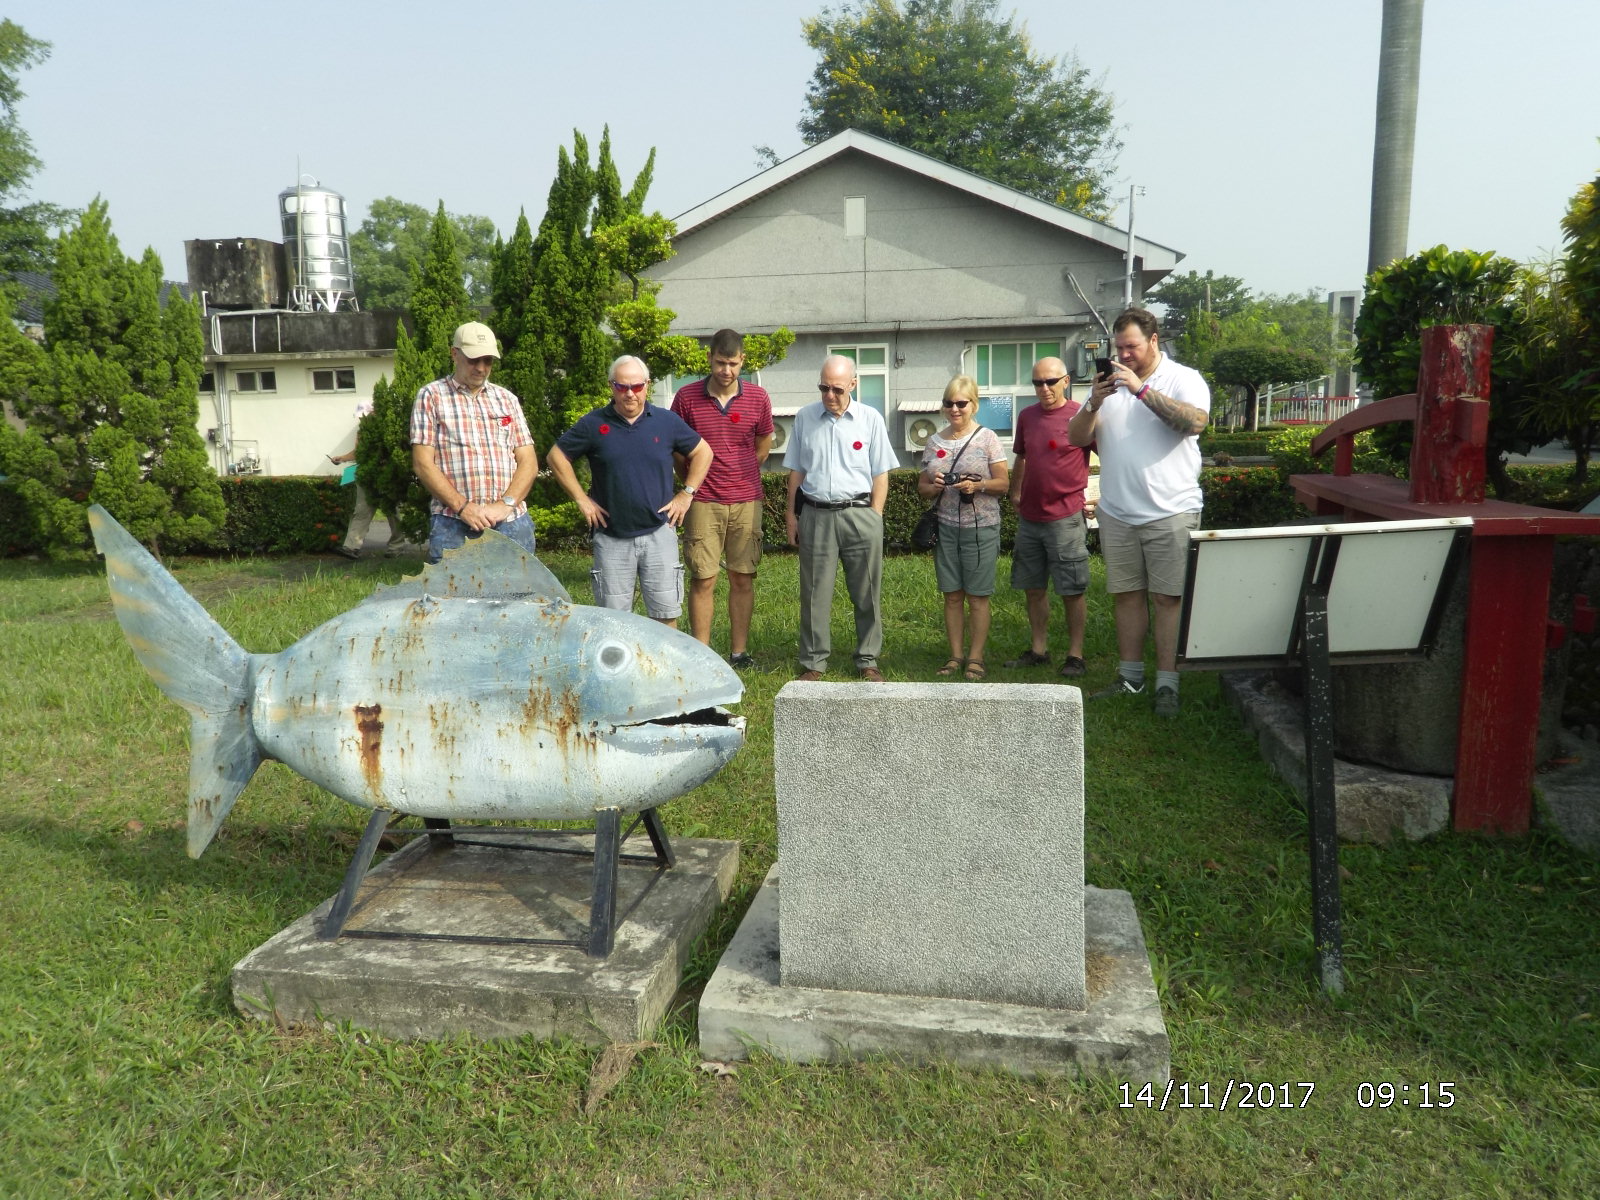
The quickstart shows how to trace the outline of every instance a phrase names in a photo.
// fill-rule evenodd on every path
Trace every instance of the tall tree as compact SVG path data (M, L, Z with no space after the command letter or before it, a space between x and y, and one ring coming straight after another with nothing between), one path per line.
M350 236L350 249L358 299L365 309L405 309L408 304L415 273L422 268L434 219L424 207L391 197L381 197L371 202L366 219ZM468 214L449 214L466 291L473 305L487 304L497 231L487 217Z
M820 57L808 89L799 131L811 145L852 127L869 132L1071 210L1100 218L1108 212L1108 185L1121 144L1115 135L1113 99L1073 56L1060 60L1036 54L1024 27L1000 13L995 0L877 0L859 0L854 7L827 9L802 24L805 39Z
M1382 23L1375 129L1367 273L1378 270L1406 254L1419 80L1424 0L1383 0Z
M382 509L405 537L416 542L425 539L429 497L412 470L409 433L410 414L417 392L428 383L453 372L450 344L454 329L462 322L478 318L465 288L455 226L441 203L435 213L408 302L413 333L402 322L397 333L394 377L380 379L373 391L373 412L359 424L357 447L358 477L376 507Z
M20 72L44 61L50 53L50 43L29 37L22 28L8 18L0 21L0 276L26 270L48 273L51 253L51 229L64 223L74 215L58 206L38 202L19 203L41 163L34 153L32 142L18 120L17 106L24 94L20 86Z
M608 128L603 133L596 162L591 166L587 138L576 130L571 154L561 146L544 216L526 252L516 248L517 237L502 251L501 271L531 277L531 286L519 298L515 286L495 290L508 304L495 310L500 334L525 362L541 361L543 376L528 379L529 394L520 394L526 410L537 413L529 428L559 432L587 411L608 399L607 369L619 346L602 325L606 306L615 296L617 274L595 243L596 231L641 212L653 168L654 151L628 191L623 190L611 153ZM543 413L530 406L543 405Z
M90 502L104 505L133 535L156 549L219 544L226 516L220 486L198 432L198 393L203 341L197 306L175 294L161 308L162 263L149 249L137 263L123 254L111 229L105 203L97 198L56 245L55 298L45 306L45 348L26 350L12 333L6 357L21 353L2 376L25 432L0 427L0 462L36 519L41 540L53 550L87 545L86 507Z

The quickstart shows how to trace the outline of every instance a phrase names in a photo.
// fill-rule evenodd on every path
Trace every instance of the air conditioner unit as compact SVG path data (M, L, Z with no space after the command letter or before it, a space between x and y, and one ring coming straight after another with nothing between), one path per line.
M769 454L782 454L792 433L793 417L783 416L774 416L774 426Z
M912 451L924 450L930 438L939 431L940 425L938 420L930 416L907 417L905 428L905 449Z

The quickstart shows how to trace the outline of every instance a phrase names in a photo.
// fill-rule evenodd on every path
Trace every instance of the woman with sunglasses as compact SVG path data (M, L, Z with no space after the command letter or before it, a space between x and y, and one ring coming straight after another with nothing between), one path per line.
M944 619L951 657L935 674L946 677L962 671L969 682L986 678L985 656L1000 537L1000 497L1006 494L1009 485L1007 459L998 435L977 423L978 391L974 378L960 374L947 385L941 405L949 423L927 441L917 490L926 500L937 500L940 535L934 554L937 585L944 596Z

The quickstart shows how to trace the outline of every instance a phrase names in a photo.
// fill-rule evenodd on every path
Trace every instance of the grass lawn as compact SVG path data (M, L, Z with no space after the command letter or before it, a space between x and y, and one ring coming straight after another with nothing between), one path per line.
M1173 1045L1175 1091L1163 1113L1107 1081L1037 1080L895 1065L795 1066L766 1057L719 1078L699 1065L693 1002L776 852L770 711L775 692L792 676L797 597L794 559L775 555L763 566L746 702L749 744L715 781L663 809L672 833L739 839L744 859L736 891L690 967L684 1002L619 1083L586 1114L583 1100L598 1051L528 1040L397 1043L360 1032L285 1030L240 1019L228 998L231 964L336 890L365 815L273 763L262 768L201 860L184 855L188 718L156 691L123 642L98 565L0 564L0 919L0 1197L532 1197L1600 1196L1600 865L1539 834L1514 842L1445 835L1426 843L1343 848L1347 994L1330 1000L1313 983L1305 822L1288 789L1267 771L1209 674L1187 676L1181 718L1158 722L1144 701L1091 706L1087 714L1087 882L1131 891L1142 920ZM180 562L174 573L250 651L274 652L415 564L292 559ZM890 558L885 576L886 676L927 680L946 654L929 559ZM996 595L991 680L1054 679L997 667L1027 644L1022 600L1005 589ZM1116 653L1097 560L1091 601L1090 688L1110 680ZM1289 1086L1287 1108L1211 1109L1230 1079ZM587 560L567 554L547 560L580 600L588 597ZM848 667L849 608L836 603L835 668Z

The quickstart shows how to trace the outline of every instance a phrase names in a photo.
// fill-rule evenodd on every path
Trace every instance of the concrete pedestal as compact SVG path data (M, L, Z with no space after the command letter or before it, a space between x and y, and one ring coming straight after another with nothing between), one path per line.
M327 942L317 935L332 898L247 955L232 971L234 1003L245 1016L307 1024L344 1021L394 1037L442 1038L465 1032L478 1036L567 1036L592 1044L638 1040L659 1024L676 993L689 952L730 890L738 867L738 843L703 839L674 839L677 866L657 876L654 863L622 861L619 869L618 912L623 915L611 956L592 960L578 946L359 936L399 931L415 934L583 941L592 889L592 858L554 850L591 847L592 837L555 839L533 830L494 829L492 837L540 849L463 844L432 849L426 836L416 839L368 873L342 938ZM623 853L649 858L651 845L642 832L624 844Z
M1170 1078L1170 1047L1139 924L1128 892L1083 888L1088 1000L1082 1011L991 1002L786 986L779 979L779 866L774 866L702 995L699 1012L701 1053L709 1059L743 1060L754 1047L797 1062L844 1061L879 1054L921 1064L952 1062L965 1067L1007 1070L1021 1075L1107 1073L1125 1081L1163 1084Z

